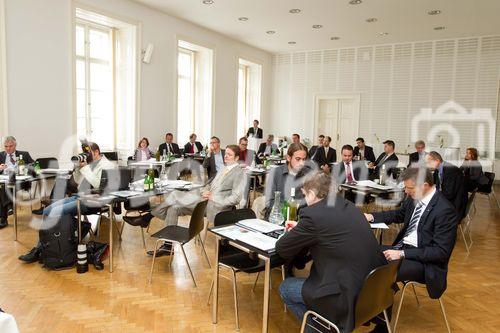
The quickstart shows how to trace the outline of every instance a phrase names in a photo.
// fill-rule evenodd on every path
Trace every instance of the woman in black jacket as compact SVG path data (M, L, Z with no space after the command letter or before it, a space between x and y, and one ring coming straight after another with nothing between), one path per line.
M483 185L487 185L488 181L487 177L483 173L481 164L478 160L478 152L476 148L467 148L463 164L460 168L464 175L465 187L468 192L471 192L478 188L478 186Z

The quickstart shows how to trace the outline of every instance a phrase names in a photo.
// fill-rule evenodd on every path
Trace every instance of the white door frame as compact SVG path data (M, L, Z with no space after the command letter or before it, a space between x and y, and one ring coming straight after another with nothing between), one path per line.
M313 107L314 113L314 119L313 130L314 140L319 135L317 126L318 122L319 106L321 100L340 99L352 99L356 100L357 104L358 114L358 118L356 131L359 136L359 123L360 105L361 93L315 93L314 96L314 103Z
M0 128L0 137L8 135L8 124L7 101L7 78L6 55L6 43L5 4L5 0L0 0L0 121L2 124Z

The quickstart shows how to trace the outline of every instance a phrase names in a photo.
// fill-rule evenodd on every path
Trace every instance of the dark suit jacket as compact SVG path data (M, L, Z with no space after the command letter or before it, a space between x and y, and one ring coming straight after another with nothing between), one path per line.
M422 215L418 224L417 232L418 238L418 248L404 249L405 255L405 259L418 261L424 264L424 271L425 281L420 281L425 283L430 297L436 299L440 297L446 289L446 282L448 262L455 244L457 226L459 219L453 207L441 192L437 191L434 195ZM372 213L374 217L374 222L385 222L386 224L397 223L404 223L403 227L397 236L393 244L394 246L403 238L414 210L415 206L414 200L408 197L399 209L391 211Z
M206 157L203 162L203 166L207 171L208 177L209 179L213 179L216 175L217 173L215 161L215 158L213 154L211 154L210 157ZM223 160L224 161L225 150L221 148L221 152Z
M174 143L171 143L172 149L172 154L177 155L175 156L180 156L180 150L178 144ZM160 153L160 155L162 155L164 150L168 151L166 143L161 143L158 149Z
M351 167L353 171L354 177L356 181L364 180L368 180L368 169L363 161L352 161L352 165ZM337 182L337 184L342 184L346 182L345 166L343 161L341 161L335 165L332 171L333 176Z
M307 307L319 313L339 326L341 332L351 332L354 327L354 315L356 299L362 287L364 280L371 270L386 263L385 259L379 249L378 244L369 226L360 210L353 204L338 196L333 196L330 203L328 197L315 204L301 209L298 225L279 239L276 245L276 250L279 256L288 261L309 252L313 262L309 275L302 288L302 296Z
M326 164L328 164L336 162L336 158L337 158L335 149L331 147L329 147L328 156L325 156L325 151L324 147L320 147L319 149L318 147L314 159L320 167Z
M195 141L195 145L194 152L195 153L201 152L203 150L203 146L202 145L199 141ZM184 153L191 153L192 144L189 142L185 144L184 149Z
M476 189L480 186L488 184L488 178L484 174L482 170L482 166L480 162L476 160L469 161L464 161L460 169L464 175L464 184L466 191L471 192Z
M27 164L32 164L34 161L30 155L29 152L16 150L15 153L16 159L17 157L18 159L19 155L23 155L23 159L26 165ZM8 156L5 151L1 151L3 152L0 152L0 164L5 164L6 162L6 158L8 158ZM1 170L0 173L3 173L3 170Z
M261 128L257 128L257 132L256 134L253 127L250 127L247 132L246 136L249 137L252 133L255 138L263 139L263 130Z
M256 161L258 164L262 163L261 159L260 158L265 152L267 144L266 142L262 142L259 146L257 153ZM271 146L271 153L273 148L274 148L279 155L280 152L279 147L274 143L272 143Z
M310 159L314 159L315 155L316 151L317 153L318 145L315 145L311 147L308 153L308 155Z
M409 160L408 167L410 167L414 164L422 163L424 161L419 161L419 154L418 152L414 152L409 155Z
M464 175L457 166L447 162L443 162L443 173L441 181L439 179L439 170L434 170L434 181L437 187L448 201L454 206L460 219L464 218L468 197L464 182Z
M385 152L381 154L380 155L375 162L375 170L374 168L375 173L379 175L383 165L385 165L387 175L390 176L394 173L394 169L398 167L397 166L399 162L399 160L396 154L394 153L390 156L382 163L381 164L382 159L387 155Z
M369 146L365 146L364 153L365 160L372 162L375 162L375 156L373 150L373 148ZM359 147L355 146L354 149L353 154L354 152L354 156L358 156L359 154Z

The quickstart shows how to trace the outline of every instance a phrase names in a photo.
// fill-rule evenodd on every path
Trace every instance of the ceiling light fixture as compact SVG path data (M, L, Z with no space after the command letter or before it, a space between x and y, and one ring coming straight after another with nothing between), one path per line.
M239 17L238 20L241 21L247 21L250 19L247 17Z
M270 30L268 31L266 31L266 33L271 35L276 33L276 31Z
M428 15L437 15L441 13L441 10L430 10L429 12L428 10Z
M289 13L293 14L297 14L301 12L301 10L299 9L291 9L290 8Z
M447 28L443 26L436 26L438 27L434 27L434 30L438 31L440 30L444 30Z
M212 0L203 0L202 3L208 5L214 4L214 1Z
M289 41L288 44L290 45L294 45L297 43L294 41Z
M382 36L386 36L390 33L386 32L380 32L379 35Z
M317 24L315 25L313 25L312 28L316 29L320 29L324 26Z
M353 5L357 5L362 3L362 0L350 0L349 3L349 4Z
M379 20L376 18L369 18L365 20L367 21L365 22L372 23L376 22Z
M335 41L335 40L339 40L340 38L341 37L333 36L335 37L331 37L330 40Z

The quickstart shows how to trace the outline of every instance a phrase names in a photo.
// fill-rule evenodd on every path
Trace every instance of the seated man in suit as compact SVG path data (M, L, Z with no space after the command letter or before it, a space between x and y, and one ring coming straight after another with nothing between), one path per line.
M356 147L354 147L354 153L355 159L360 160L371 162L375 163L375 156L373 150L373 148L365 145L365 141L362 137L358 137L356 140Z
M21 155L26 166L34 162L30 155L27 151L20 151L16 149L17 143L15 137L11 136L7 136L4 140L4 151L0 153L0 174L5 173L10 170L16 170L18 161ZM8 214L9 206L13 204L11 200L12 196L12 193L8 193L8 191L3 182L0 186L0 229L5 228L8 224Z
M311 172L315 167L314 163L307 162L307 147L299 143L292 143L288 148L286 156L286 163L275 168L272 167L265 190L265 219L268 219L272 208L274 204L274 195L276 191L280 191L280 201L283 202L290 199L291 193L291 188L295 188L295 198L299 203L299 207L303 202L303 196L300 190L304 180L304 176Z
M248 184L246 175L243 169L238 164L239 155L240 151L238 145L228 145L224 151L224 158L225 164L209 184L199 191L194 190L186 192L180 191L175 191L166 196L165 201L152 210L152 215L165 221L167 225L177 225L179 216L191 214L198 203L203 200L208 200L206 216L209 223L213 223L216 215L220 212L232 209L242 201L247 184ZM170 244L165 243L157 252L157 256L162 256L170 254ZM148 251L148 255L153 255L153 251Z
M423 168L408 168L402 176L407 197L400 208L392 211L379 212L365 215L368 222L383 222L387 224L396 223L403 223L403 227L392 244L392 246L383 246L383 253L388 261L402 259L402 263L398 272L397 281L413 281L425 283L430 297L436 300L445 292L448 262L455 244L458 217L454 208L441 192L437 190L430 170ZM387 332L385 324L378 324L373 332Z
M250 166L255 160L255 154L254 150L248 149L248 141L247 137L241 137L239 140L239 146L240 150L238 162L242 165L246 166Z
M323 143L325 136L322 134L318 136L318 144L314 146L312 146L309 150L308 155L310 159L314 160L315 154L316 153L318 148L323 146Z
M300 135L296 133L293 133L291 139L292 137L292 143L300 143Z
M442 192L445 198L454 206L458 216L461 219L465 217L465 213L468 197L464 182L464 176L458 167L450 163L444 161L439 153L432 150L426 157L427 165L433 172L433 179L438 191Z
M324 172L329 172L331 167L330 164L336 162L337 158L335 149L330 147L331 138L330 136L326 136L323 141L323 146L317 149L314 160L318 165Z
M274 152L274 154L278 154L279 153L279 149L277 145L273 142L274 140L274 135L270 134L269 134L266 141L260 144L257 153L257 163L260 164L262 163L262 158L265 156L271 156Z
M262 139L263 137L263 131L260 127L259 129L259 122L258 120L254 120L253 123L253 127L250 127L247 132L246 137L251 137L259 139Z
M344 145L341 150L341 155L342 161L333 167L332 175L337 185L359 181L368 179L368 169L363 161L353 161L353 147L350 145ZM353 202L357 202L356 198L357 199L361 200L365 197L359 194L359 196L351 192L346 192L344 197L348 200Z
M370 162L368 166L371 170L374 178L379 178L380 174L385 165L385 170L386 176L392 176L393 173L399 162L399 160L395 153L395 145L394 141L390 140L386 140L383 144L384 144L384 151L377 159L374 163Z
M308 177L302 188L307 206L299 212L299 222L287 221L286 226L289 231L276 242L276 251L279 256L300 268L309 260L313 262L308 279L289 277L282 282L279 289L280 295L289 310L301 321L305 312L312 309L338 326L341 332L350 332L354 329L355 318L354 313L356 300L366 277L372 270L387 263L378 247L377 241L359 209L352 203L333 193L329 193L331 186L331 177L323 172L317 172Z
M189 142L185 144L184 149L184 153L187 154L192 154L199 153L203 151L203 145L198 141L196 141L197 137L198 136L194 133L192 133L189 137Z
M203 162L203 166L207 171L208 179L213 179L216 175L223 167L225 163L224 157L225 155L225 150L220 148L220 138L213 136L210 140L210 144L208 152Z
M419 166L425 166L426 162L425 158L427 154L428 153L424 150L426 146L424 141L423 140L419 140L415 142L415 146L416 152L410 154L409 157L409 162L408 167L414 166L418 167Z
M111 162L102 154L98 145L93 142L89 143L90 152L86 161L80 162L76 162L74 171L70 180L68 186L65 190L73 193L89 191L91 189L98 189L101 185L101 181L102 171L116 168L115 164ZM59 200L43 209L43 215L47 217L53 217L55 218L64 214L77 215L77 196L75 195ZM19 257L18 259L27 263L32 263L38 261L41 251L41 245L39 242L31 251L26 254Z
M169 153L173 154L175 156L180 156L180 150L178 144L174 143L173 142L173 134L171 133L167 133L165 137L165 143L160 144L158 149L161 155L162 154L163 155Z

